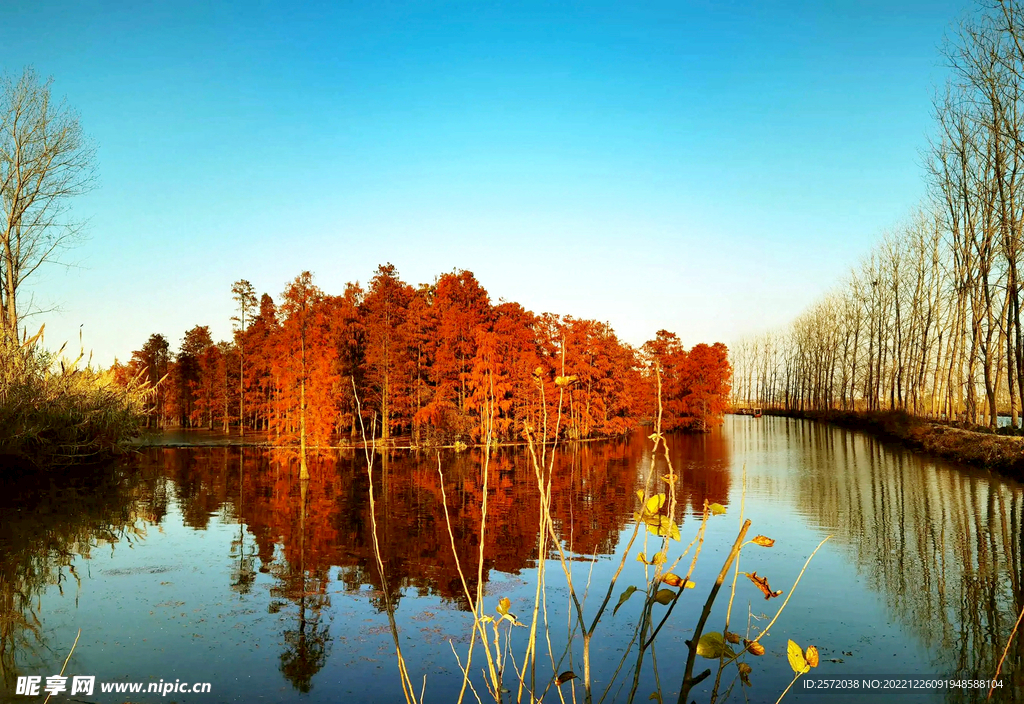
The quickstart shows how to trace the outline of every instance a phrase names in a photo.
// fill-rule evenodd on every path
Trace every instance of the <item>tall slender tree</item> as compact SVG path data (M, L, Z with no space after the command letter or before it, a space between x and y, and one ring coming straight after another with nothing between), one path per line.
M233 284L231 290L239 312L238 316L232 318L237 324L235 337L239 358L239 434L244 437L245 425L245 384L244 379L245 363L244 346L246 327L249 321L250 310L256 306L257 302L252 284L248 280L240 279Z
M395 267L390 263L379 267L362 302L366 341L364 360L365 377L380 413L382 441L388 442L394 425L407 418L409 402L406 392L411 383L411 367L409 358L407 321L409 304L414 294L412 287L402 282Z

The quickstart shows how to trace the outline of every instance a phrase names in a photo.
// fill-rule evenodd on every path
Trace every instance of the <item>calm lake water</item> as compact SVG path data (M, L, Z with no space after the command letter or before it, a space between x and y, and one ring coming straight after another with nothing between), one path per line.
M465 659L470 619L445 522L437 455L401 453L375 459L374 491L384 578L374 556L365 458L361 452L318 458L304 491L287 456L249 447L147 448L133 461L102 475L42 485L7 484L0 499L0 700L35 701L15 694L17 675L56 676L82 629L64 675L95 675L98 684L92 696L59 694L53 702L403 702L389 617L392 613L412 681L428 702L455 702L462 678L453 648ZM672 436L682 542L672 544L670 560L695 536L704 499L724 505L728 513L711 519L693 580L641 668L636 702L645 702L660 684L665 701L676 701L686 657L685 643L739 528L746 467L745 516L754 521L750 532L775 538L774 548L744 547L740 569L765 576L787 596L805 560L824 537L833 536L814 557L779 621L762 641L768 652L751 663L749 702L774 702L793 677L786 655L787 639L819 648L822 662L812 675L839 678L990 679L1024 600L1023 486L983 472L928 459L850 431L784 418L727 417L724 428L708 436ZM638 490L651 472L650 441L639 432L629 439L560 448L552 485L552 514L570 562L588 619L596 612L634 530ZM488 612L505 596L522 623L530 623L537 578L538 494L533 470L523 450L505 449L492 458L483 578ZM456 549L475 592L482 491L480 454L474 451L440 456ZM613 681L639 617L643 599L637 593L614 616L608 608L593 636L593 680L606 701L625 701L632 683L632 657ZM557 562L546 563L547 619L556 671L583 671L579 635L572 639L567 580ZM986 690L813 691L797 682L784 702L982 701ZM730 630L758 632L786 596L769 601L741 574ZM210 694L101 693L99 682L159 682L211 682ZM996 701L1024 701L1024 637L1018 637L1006 661ZM626 558L611 604L628 585L644 585L643 530ZM729 595L727 582L704 631L721 631ZM544 642L537 679L551 681L552 665ZM513 630L512 651L520 662L528 629ZM707 702L711 677L690 698ZM482 687L480 651L473 664L476 686ZM730 701L745 701L739 682L734 682ZM723 690L736 679L734 665L723 676ZM561 701L552 686L543 700ZM717 663L699 658L697 671ZM569 702L573 682L560 687Z

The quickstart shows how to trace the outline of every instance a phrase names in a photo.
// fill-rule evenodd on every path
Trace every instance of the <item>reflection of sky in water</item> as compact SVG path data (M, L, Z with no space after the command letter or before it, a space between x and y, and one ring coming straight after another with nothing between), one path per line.
M762 533L776 539L775 548L746 547L739 569L768 577L773 588L788 591L810 552L829 532L835 535L818 553L768 639L766 656L753 659L751 701L774 701L791 678L784 650L788 637L821 650L820 675L989 676L1008 634L1019 602L1021 488L972 471L957 471L845 431L780 419L729 418L723 437L673 439L674 460L684 479L680 496L696 506L702 493L729 506L727 516L713 518L693 580L698 588L688 592L658 640L656 655L666 697L679 686L690 631L738 528L743 464L747 465L746 515L754 522L748 537ZM66 674L95 674L100 681L187 680L213 683L212 701L400 701L392 640L365 529L364 472L346 459L310 486L304 540L299 542L296 483L261 457L250 457L239 484L238 450L160 451L147 459L151 490L170 494L166 515L141 538L92 548L90 559L74 560L81 588L71 578L44 589L37 605L45 647L17 652L20 674L56 675L78 628L83 634ZM390 583L402 592L395 614L411 678L418 688L426 674L427 701L454 701L461 678L449 639L464 658L469 619L457 602L447 535L427 487L437 481L436 464L425 462L391 461L389 485L377 488L378 510L390 512L380 527ZM595 562L573 560L573 581L581 592L590 584L585 613L595 613L630 536L643 443L633 442L562 458L555 511L559 531L593 549L615 549ZM526 498L533 473L517 475L512 460L496 463L489 545L499 552L485 573L488 610L505 595L521 621L529 623L536 575L531 549L537 507ZM454 518L464 566L475 572L471 503L479 498L479 474L470 455L447 462L448 502ZM609 608L593 639L594 682L602 688L620 659L642 602L637 594L613 617ZM557 562L548 562L547 591L553 647L561 654L567 631L565 579ZM782 598L767 602L741 574L737 588L731 630L744 631L748 613L773 615ZM610 605L627 585L643 583L636 552L657 549L640 536L628 556ZM797 688L786 697L793 701L877 701L874 695L808 692ZM316 658L307 695L285 677ZM721 630L730 587L727 581L705 630ZM645 701L653 688L648 659L636 700ZM945 701L943 693L916 692L911 701ZM681 528L684 546L698 526L688 515ZM513 642L518 654L525 647L526 629L516 629ZM578 642L574 662L556 666L581 672ZM628 689L615 686L608 700L624 700ZM97 693L94 701L122 701L125 697ZM537 672L551 671L545 653ZM307 570L304 581L296 566L301 559Z

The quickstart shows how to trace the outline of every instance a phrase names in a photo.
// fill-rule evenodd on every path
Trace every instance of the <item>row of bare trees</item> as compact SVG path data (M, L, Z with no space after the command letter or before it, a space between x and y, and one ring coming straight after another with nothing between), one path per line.
M935 134L925 154L929 201L907 221L885 235L868 257L834 290L799 317L789 328L747 340L733 347L735 405L759 404L798 410L904 410L917 414L996 426L998 417L1005 414L1016 427L1024 393L1024 338L1021 327L1024 202L1024 2L1013 0L982 7L964 20L944 48L951 75L934 100Z

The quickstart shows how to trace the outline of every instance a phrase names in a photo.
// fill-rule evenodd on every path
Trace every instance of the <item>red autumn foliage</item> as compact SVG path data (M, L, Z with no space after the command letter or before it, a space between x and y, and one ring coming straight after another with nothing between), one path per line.
M662 426L666 429L684 429L705 432L722 423L731 386L731 367L728 360L728 349L721 343L695 345L689 352L684 348L675 334L661 329L654 340L645 344L643 351L647 361L646 375L651 381L648 388L648 405L652 415L657 414L657 382L660 373Z
M325 446L331 443L336 423L335 419L337 412L336 392L339 379L336 366L337 349L330 333L330 311L323 292L313 284L311 272L303 272L285 288L280 309L283 320L272 341L278 350L271 363L279 403L271 423L271 429L279 436L293 441L298 438L300 427L300 413L304 403L306 411L306 434L310 444Z
M286 286L279 308L267 293L260 300L259 311L233 341L214 344L207 326L190 329L175 356L162 336L154 335L117 374L124 381L138 374L159 385L151 403L151 418L159 426L238 427L267 431L275 445L296 443L304 414L308 442L313 446L336 445L359 435L360 421L381 440L419 445L484 442L489 430L492 441L521 441L527 428L534 437L576 439L623 435L658 416L657 381L661 375L663 428L707 432L721 423L730 389L731 371L726 346L699 344L687 351L674 333L662 330L639 350L619 340L607 323L551 314L536 315L514 302L494 303L470 271L454 271L416 288L402 281L394 265L380 265L366 288L349 283L341 296L329 296L313 284L312 274L304 272Z

